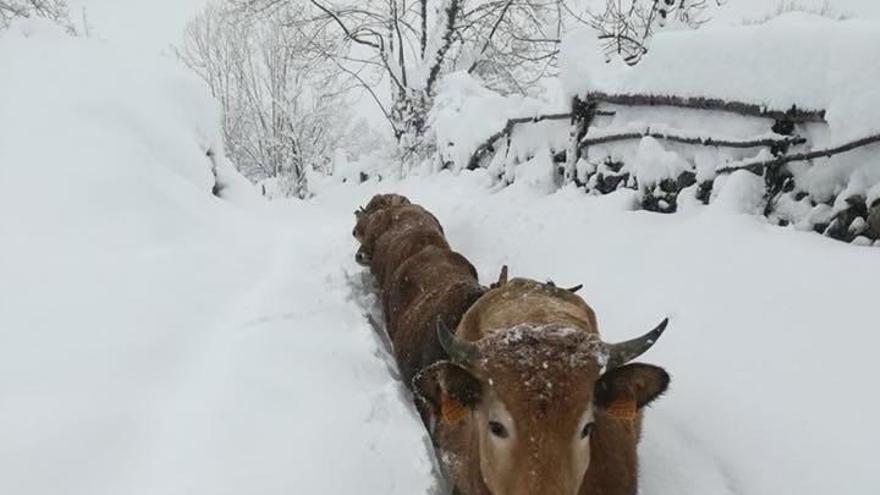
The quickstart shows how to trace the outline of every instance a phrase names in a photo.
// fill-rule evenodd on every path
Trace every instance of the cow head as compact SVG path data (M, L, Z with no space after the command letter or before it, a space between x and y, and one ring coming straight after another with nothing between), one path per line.
M352 234L359 242L363 242L365 236L369 214L364 207L361 207L354 211L356 219L356 224L353 229Z
M360 207L354 211L356 219L356 225L352 233L358 241L363 242L366 235L370 215L374 213L392 207L412 204L405 196L393 194L376 194L365 207Z
M373 197L366 207L361 207L354 211L356 219L356 224L351 233L361 245L355 257L356 261L363 266L370 266L373 253L374 244L377 238L389 228L392 215L392 210L396 207L406 206L411 204L406 197L396 194L380 194Z
M479 453L480 470L484 482L493 495L577 495L590 461L591 437L597 416L604 413L627 414L634 420L638 410L665 392L670 378L662 368L644 364L625 364L649 349L665 329L665 321L642 337L619 344L606 344L593 334L557 325L538 327L525 325L490 335L475 343L464 341L442 327L437 329L440 341L450 358L438 376L441 409L444 416L451 409L458 409L460 415L466 415Z

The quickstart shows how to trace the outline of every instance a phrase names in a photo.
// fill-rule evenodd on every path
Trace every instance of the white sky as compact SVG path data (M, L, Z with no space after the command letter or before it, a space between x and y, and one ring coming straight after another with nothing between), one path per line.
M140 51L158 51L170 44L176 44L181 40L184 27L189 19L198 13L209 0L70 0L72 15L77 20L81 19L82 9L85 8L89 22L97 35L113 43Z
M130 48L155 51L180 40L187 20L197 13L209 0L70 0L73 15L79 19L82 7L86 8L90 23L101 37ZM758 17L767 11L774 11L779 4L780 0L726 0L726 7L715 13L718 21L724 22L750 15ZM798 0L799 5L820 8L827 2L831 10L837 13L854 14L858 16L880 17L880 0Z
M82 9L85 8L88 20L94 35L116 45L127 53L135 55L145 55L158 53L170 45L178 45L181 41L186 23L213 0L69 0L72 16L79 26L82 15ZM354 115L366 118L370 123L384 130L385 120L381 113L366 93L354 98Z

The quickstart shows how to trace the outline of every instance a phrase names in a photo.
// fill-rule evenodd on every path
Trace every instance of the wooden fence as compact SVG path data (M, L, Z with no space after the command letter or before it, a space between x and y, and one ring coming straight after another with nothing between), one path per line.
M716 176L746 170L764 177L767 185L767 207L765 214L771 216L775 202L781 194L792 192L792 175L785 169L787 164L831 157L880 143L880 134L874 134L829 148L804 151L802 147L810 144L808 138L795 133L799 126L805 124L827 124L824 109L805 109L794 107L784 110L743 102L708 98L689 98L670 95L631 95L594 92L573 100L570 112L511 119L477 148L469 160L468 169L481 168L497 150L500 141L506 140L508 146L515 128L549 120L564 120L569 122L570 134L567 150L554 150L564 179L574 181L585 187L585 183L576 179L575 166L591 147L641 139L646 137L689 146L738 149L765 149L770 153L761 153L758 158L725 164L715 170ZM768 119L768 132L751 138L734 139L653 128L600 130L593 125L597 117L615 116L614 107L666 107L735 114L740 116ZM846 198L854 207L848 211L841 211L826 222L818 223L812 228L827 235L848 241L861 237L880 241L880 199L869 206L864 200ZM654 190L643 190L643 208L661 212L675 212L678 192L696 182L695 176L659 184ZM597 192L606 193L633 183L625 177L599 177L593 183ZM697 197L708 203L714 177L710 182L699 185ZM612 175L617 172L613 166L608 172ZM787 220L780 219L779 224L786 224Z

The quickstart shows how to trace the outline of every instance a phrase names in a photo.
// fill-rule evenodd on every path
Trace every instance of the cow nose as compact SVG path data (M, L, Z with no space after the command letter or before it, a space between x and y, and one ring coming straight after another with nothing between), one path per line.
M356 254L355 259L357 263L363 266L369 266L371 260L369 255L362 251L358 251Z

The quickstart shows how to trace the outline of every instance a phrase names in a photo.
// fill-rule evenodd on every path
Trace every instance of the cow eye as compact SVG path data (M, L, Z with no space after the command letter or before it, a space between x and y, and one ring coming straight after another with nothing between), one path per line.
M509 436L507 429L500 422L494 421L490 421L488 424L490 432L493 436L504 439Z
M586 424L581 431L580 436L581 440L586 438L590 435L593 429L594 423L591 422Z

